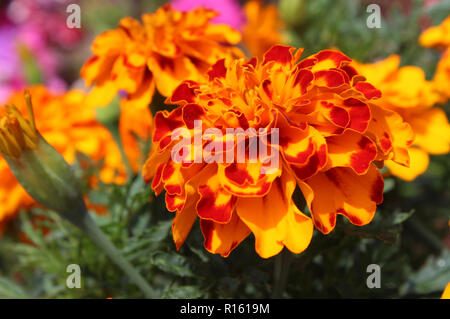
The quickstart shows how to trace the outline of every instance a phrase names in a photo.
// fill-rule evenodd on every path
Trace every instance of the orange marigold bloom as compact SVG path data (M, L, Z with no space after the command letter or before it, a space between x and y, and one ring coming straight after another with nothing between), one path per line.
M192 11L184 12L175 10L169 5L165 5L154 13L142 15L142 24L138 21L129 17L121 19L118 28L104 32L95 39L91 48L94 54L85 64L81 70L81 74L88 86L94 85L89 98L98 106L105 106L120 91L127 92L126 101L131 102L140 99L140 103L147 105L151 102L155 87L164 96L169 96L178 84L187 79L199 81L205 72L214 62L231 54L242 54L237 48L232 46L240 42L241 37L239 32L226 25L209 23L218 14L213 11L203 8L198 8Z
M279 13L277 7L273 4L269 4L264 6L261 0L249 0L244 6L244 10L246 18L246 23L243 28L243 41L248 49L251 56L255 56L262 59L264 53L275 44L282 43L282 36L281 32L284 27L284 23L280 19Z
M450 151L450 127L445 112L441 109L434 106L441 98L435 87L434 83L426 80L423 70L415 66L407 66L399 67L401 58L395 54L383 60L372 64L363 64L355 63L356 69L382 92L382 97L375 102L378 105L396 112L401 115L404 120L409 123L415 134L414 144L409 148L410 162L410 167L401 166L392 161L386 161L386 165L394 175L408 181L414 180L418 176L426 171L429 163L429 154L444 154Z
M109 131L97 122L95 108L85 106L85 94L81 91L73 90L61 95L52 94L44 86L33 86L28 89L32 97L33 103L34 115L36 126L41 135L70 163L74 163L77 153L84 153L94 161L102 165L100 171L100 179L106 183L124 183L126 179L125 172L120 153ZM35 204L13 175L4 159L0 157L0 173L1 177L0 184L0 224L15 216L20 209L29 207ZM25 113L26 105L22 92L18 92L12 96L6 105L15 105L20 112ZM5 109L0 108L0 116L4 115Z
M277 45L267 51L262 62L238 60L220 60L208 71L209 79L203 83L188 81L181 84L166 102L180 106L171 111L164 111L156 113L152 150L143 171L144 178L158 195L165 189L167 209L176 212L172 228L175 243L178 249L183 244L194 222L199 217L207 251L226 256L251 233L255 235L257 253L265 258L278 254L285 246L294 253L300 253L309 245L313 231L313 224L326 235L335 227L337 213L346 216L353 224L362 225L369 223L383 198L383 179L374 164L389 158L408 166L407 146L412 140L411 128L394 112L371 103L382 95L350 66L352 60L340 52L327 49L300 61L302 49L295 52L294 48ZM298 185L310 209L312 219L300 211L291 197ZM199 148L203 148L218 161L196 160L201 154ZM180 149L177 134L180 130L190 132L188 137L183 136L184 148ZM268 159L278 153L279 163L274 167L268 166ZM251 154L250 141L259 145L259 157ZM232 159L244 147L245 161L237 162ZM202 138L197 132L199 120L205 133ZM229 128L241 129L241 133L231 134ZM270 153L260 153L264 146L270 147ZM220 161L224 154L228 157L226 163ZM280 140L272 139L277 133ZM181 161L173 158L181 155Z
M239 32L226 25L209 23L218 14L210 9L200 8L187 12L176 11L169 5L165 5L154 13L142 15L142 23L130 17L121 19L119 25L116 29L104 32L95 39L91 47L94 54L85 64L81 71L81 76L85 79L87 86L93 86L87 100L88 105L103 106L108 105L118 92L122 95L120 127L121 133L126 140L124 144L127 155L133 163L141 155L137 148L137 137L149 140L152 123L152 117L148 106L151 102L156 89L164 96L170 96L175 87L185 80L201 81L209 67L219 59L228 56L243 56L242 52L234 45L240 42L241 36ZM139 167L133 167L136 171Z

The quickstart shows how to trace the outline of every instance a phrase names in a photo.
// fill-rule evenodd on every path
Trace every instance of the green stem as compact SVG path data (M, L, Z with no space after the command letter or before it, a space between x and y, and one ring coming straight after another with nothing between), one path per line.
M76 214L64 215L67 219L84 232L114 263L124 271L133 283L137 285L144 294L146 298L155 298L156 296L154 292L143 277L139 273L122 255L120 252L104 234L98 226L86 211L85 211L80 214Z
M422 239L425 244L426 244L435 251L439 253L443 251L445 248L441 241L421 223L416 219L413 217L407 220L405 224L406 227L408 228L419 237Z
M127 175L127 179L130 180L134 174L134 173L131 167L126 154L124 148L119 132L118 126L118 122L115 122L115 123L107 125L107 126L113 137L117 145L123 161L126 171Z
M120 136L119 129L120 113L121 113L119 97L117 96L108 106L101 108L97 108L97 117L98 121L108 128L114 139L119 149L124 165L126 169L128 181L132 178L134 174L132 170L129 162L124 150L123 144Z
M291 253L285 249L275 257L274 270L274 286L272 294L272 298L281 298L285 290L287 282L290 267L292 259Z

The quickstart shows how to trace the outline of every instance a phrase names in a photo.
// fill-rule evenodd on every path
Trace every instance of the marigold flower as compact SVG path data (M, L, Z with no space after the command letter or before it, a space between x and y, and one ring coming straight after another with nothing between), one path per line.
M231 54L241 54L238 48L231 46L240 42L241 37L239 32L226 25L209 23L218 14L213 11L203 8L198 8L192 11L184 12L175 10L169 5L165 5L154 13L142 15L142 24L138 21L129 17L121 19L118 28L104 32L95 39L91 48L94 54L85 64L81 70L81 74L88 86L94 85L89 97L89 101L99 106L107 105L116 94L121 90L127 93L126 102L133 102L139 99L145 106L150 103L153 95L155 86L162 95L169 96L177 85L187 79L200 80L208 68L219 59Z
M243 41L248 49L251 56L255 56L259 58L263 57L264 53L274 45L282 42L282 36L281 32L284 27L284 23L281 21L277 7L273 4L263 5L262 1L258 0L249 0L244 6L244 10L246 18L246 22L243 28Z
M415 66L407 66L399 67L401 58L395 54L383 60L372 64L363 64L355 63L357 70L382 92L382 97L374 103L380 106L394 111L401 115L404 121L408 122L416 135L413 145L408 149L410 157L410 167L401 166L392 161L386 161L386 165L394 175L408 181L414 180L418 176L425 172L429 163L429 154L444 154L450 151L450 127L445 112L441 109L434 106L441 98L435 87L434 83L426 80L423 70Z
M95 39L91 48L94 54L84 65L80 75L85 79L87 86L94 86L88 95L87 104L97 106L104 106L110 103L119 91L121 98L120 132L125 141L125 152L134 164L141 155L138 148L138 138L149 140L152 124L152 116L148 107L152 100L156 88L160 94L167 97L184 80L201 80L205 75L208 68L219 59L228 56L243 56L242 52L234 45L240 42L241 36L239 32L224 24L217 24L210 22L219 14L214 11L203 8L197 8L191 11L183 12L174 9L169 5L165 5L154 13L142 15L142 23L130 17L121 19L119 25L116 29L104 32ZM138 170L138 166L132 164L134 171Z
M176 212L172 228L175 245L180 248L198 216L205 241L205 247L208 251L226 256L251 233L255 235L257 253L265 258L278 254L284 246L296 254L306 249L311 239L314 226L326 235L335 227L337 213L346 216L353 224L362 225L369 223L383 198L383 179L373 163L391 159L408 166L407 146L412 142L411 128L395 113L371 103L382 94L350 66L352 60L340 52L327 49L300 61L302 49L295 52L294 48L277 45L266 52L261 62L221 59L208 71L209 79L203 83L188 81L181 84L166 102L180 106L171 111L164 111L156 113L152 150L143 171L144 180L152 183L152 189L158 194L165 190L167 210ZM298 184L310 209L312 219L300 211L291 198ZM246 151L244 161L235 162L242 145ZM258 144L259 156L252 155L250 143ZM190 133L182 139L183 147L179 147L179 132ZM199 120L204 134L198 137ZM201 160L203 155L214 161ZM275 158L279 159L278 165L272 165ZM226 156L226 162L219 160Z
M54 147L70 163L74 163L77 153L84 153L101 166L99 178L106 183L125 183L125 171L119 151L109 131L97 122L95 108L84 105L85 95L82 91L73 90L61 95L55 95L51 93L43 86L33 86L28 89L33 99L34 111L33 116L28 118L36 119L28 124L20 114L27 110L27 105L22 93L15 93L8 102L9 107L0 109L1 118L0 123L2 134L0 145L3 154L19 155L19 151L25 147L34 148L37 133L31 133L38 130L48 143ZM20 209L36 204L25 191L15 178L4 159L0 157L0 173L2 177L0 181L0 224L15 216ZM17 128L16 120L21 124L22 130L25 134L18 132L14 139L10 133L13 127ZM25 143L21 143L23 134Z

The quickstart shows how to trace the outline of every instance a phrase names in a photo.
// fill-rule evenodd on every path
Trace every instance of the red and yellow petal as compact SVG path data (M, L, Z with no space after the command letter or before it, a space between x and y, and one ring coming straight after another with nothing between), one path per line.
M294 253L300 253L308 247L312 237L313 227L311 219L302 213L296 206L291 198L297 183L294 178L288 174L284 174L273 183L270 191L266 196L259 198L239 198L236 205L237 214L250 229L255 237L255 248L257 253L263 258L269 258L279 253L285 246Z
M329 233L335 226L337 213L345 216L355 225L365 225L371 221L376 211L376 205L381 203L383 199L383 191L384 185L383 178L375 167L371 165L367 173L363 175L359 175L349 168L333 168L325 172L319 173L305 181L308 187L305 187L301 190L308 193L304 196L311 202L308 202L316 228L325 234Z
M204 239L204 243L205 249L214 254L219 254L223 257L228 257L231 251L251 233L250 229L241 220L234 211L228 223L217 223L211 220L201 219L200 224Z
M221 186L219 175L215 174L199 185L198 192L201 195L196 207L199 217L203 219L208 219L218 223L227 223L231 220L232 213L236 199L231 193Z
M376 159L377 151L375 143L365 136L350 130L346 130L343 134L331 136L326 138L328 149L328 165L331 167L350 167L358 174L365 174L369 168L371 162Z

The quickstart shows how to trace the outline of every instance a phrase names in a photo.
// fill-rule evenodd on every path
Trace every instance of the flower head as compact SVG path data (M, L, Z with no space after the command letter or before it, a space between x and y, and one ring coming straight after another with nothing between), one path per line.
M209 21L218 15L213 11L203 8L198 8L192 11L186 12L175 10L169 5L165 5L154 13L142 15L142 23L132 18L122 18L117 29L106 31L97 37L91 47L94 54L85 64L81 70L81 74L88 86L94 85L88 102L100 106L108 104L118 91L124 91L128 102L139 102L146 106L151 102L155 87L163 96L169 96L175 87L185 79L200 80L207 69L217 60L231 54L241 54L239 50L233 46L241 40L239 32L226 25L213 24Z
M411 130L398 114L371 103L382 95L350 66L351 59L338 51L324 50L301 61L302 48L296 52L294 48L277 45L266 52L262 61L220 60L208 71L209 80L202 83L187 81L179 85L167 102L180 106L171 111L156 113L152 151L142 173L157 194L165 190L167 208L176 213L173 223L173 237L178 249L182 245L194 222L199 217L207 251L226 256L252 232L255 236L257 254L266 258L279 253L285 247L296 253L302 252L310 242L314 225L326 235L335 227L337 213L341 214L357 225L364 225L371 221L377 206L382 201L383 179L374 164L391 159L408 166L407 146L412 140ZM310 209L312 220L295 205L292 194L298 185Z
M426 171L429 163L429 154L444 154L450 151L450 128L447 117L444 111L434 105L442 99L433 81L427 81L423 70L415 66L406 66L400 67L400 57L395 54L383 60L372 64L362 64L354 62L355 68L382 92L382 97L373 103L385 108L392 110L401 115L404 121L409 123L415 134L415 141L408 150L410 157L410 167L405 167L390 160L385 163L393 174L405 180L411 181Z

